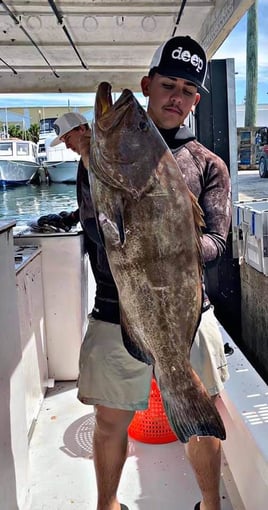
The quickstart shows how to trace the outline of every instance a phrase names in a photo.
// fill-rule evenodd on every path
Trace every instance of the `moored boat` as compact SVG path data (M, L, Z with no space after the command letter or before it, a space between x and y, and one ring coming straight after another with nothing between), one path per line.
M39 125L39 139L37 145L37 150L38 160L40 164L44 163L47 159L46 149L45 144L45 142L47 138L52 136L52 135L56 136L56 134L53 126L55 121L57 117L47 117L49 118L44 118L40 120Z
M34 142L13 138L0 139L0 186L4 186L26 184L34 177L40 166L37 161L37 146Z
M77 169L78 165L77 161L59 161L54 163L52 162L46 162L44 166L46 168L50 181L56 183L75 183L76 181Z
M76 183L77 170L79 158L78 154L77 154L70 149L67 149L64 143L61 143L55 146L51 147L50 145L54 137L48 137L45 142L46 154L46 161L43 162L43 166L47 171L49 178L51 182L60 183Z

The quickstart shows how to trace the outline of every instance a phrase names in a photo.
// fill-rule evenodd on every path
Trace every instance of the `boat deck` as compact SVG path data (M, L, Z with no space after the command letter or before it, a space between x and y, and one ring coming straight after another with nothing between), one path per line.
M76 382L55 383L55 388L49 388L38 418L30 444L31 482L31 510L96 510L96 489L94 469L92 457L92 438L94 419L94 407L81 404L76 397ZM185 458L183 445L179 442L157 445L146 444L129 439L129 454L124 469L119 489L119 500L133 510L193 510L195 503L200 500L200 493L188 462ZM234 486L226 461L223 459L221 490L222 510L244 510ZM226 487L232 499L231 503Z

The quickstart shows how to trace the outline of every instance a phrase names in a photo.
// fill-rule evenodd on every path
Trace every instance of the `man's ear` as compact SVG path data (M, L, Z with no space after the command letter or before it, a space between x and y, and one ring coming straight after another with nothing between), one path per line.
M149 76L144 76L141 81L141 88L144 96L147 97L149 96L149 87L151 79Z
M197 92L196 95L195 101L193 105L193 106L197 106L200 100L200 93Z
M85 125L83 125L83 124L79 126L80 132L84 134L85 132L86 134L87 129Z

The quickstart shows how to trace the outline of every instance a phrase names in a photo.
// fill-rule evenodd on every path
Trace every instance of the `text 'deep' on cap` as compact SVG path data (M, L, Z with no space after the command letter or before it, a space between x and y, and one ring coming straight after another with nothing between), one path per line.
M178 36L170 39L162 44L155 52L150 65L150 70L155 69L160 75L186 79L202 89L208 92L207 88L204 85L207 72L207 60L205 52L199 44L189 36Z

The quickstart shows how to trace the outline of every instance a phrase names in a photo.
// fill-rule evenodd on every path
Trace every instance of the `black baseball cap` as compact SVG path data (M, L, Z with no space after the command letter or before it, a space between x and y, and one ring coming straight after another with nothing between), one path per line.
M199 44L189 36L178 36L170 39L162 44L155 52L150 65L150 72L153 68L160 75L186 79L207 92L208 91L204 84L206 78L207 68L207 60L205 52Z

